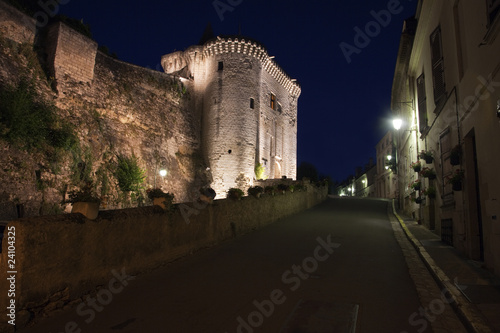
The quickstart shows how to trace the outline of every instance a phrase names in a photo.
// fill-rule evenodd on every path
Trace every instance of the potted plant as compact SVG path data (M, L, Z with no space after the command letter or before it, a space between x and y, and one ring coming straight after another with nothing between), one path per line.
M305 191L306 189L307 188L303 185L301 184L298 184L294 185L294 191L301 192L301 191Z
M285 194L289 189L289 185L283 184L282 183L277 185L277 190L281 192L283 193L281 194Z
M420 160L416 160L418 161L411 163L411 168L416 172L420 172L421 170L421 164Z
M244 192L240 189L236 188L231 188L228 190L227 197L227 198L235 200L239 200L244 196Z
M430 198L430 199L434 199L436 196L436 191L435 187L429 186L427 189L423 190L423 194Z
M216 191L209 187L206 188L202 188L198 191L200 191L200 201L210 204L212 203L216 195Z
M462 146L458 145L451 149L450 154L450 164L454 166L454 165L458 165L460 164L461 152L461 147Z
M416 180L409 185L410 188L416 191L419 191L421 188L421 181L418 179Z
M159 188L156 188L152 189L148 189L147 192L148 198L152 200L153 201L153 205L160 206L162 209L167 210L171 207L174 199L174 194L164 192L164 191Z
M464 171L459 169L457 169L452 175L447 177L447 183L452 185L453 192L454 191L461 191L462 189L462 183L464 176Z
M272 186L266 186L264 189L264 193L269 195L274 196L276 192L276 187Z
M250 187L247 192L249 193L247 194L254 196L256 198L260 198L260 197L264 192L264 188L260 186L253 186L255 187Z
M100 201L101 201L94 190L92 183L88 182L80 190L76 190L69 192L69 200L66 202L72 203L72 213L80 213L84 215L87 219L93 220L97 218L99 210Z
M425 160L427 164L431 164L433 161L433 153L430 151L428 151L422 150L419 155L419 159L420 158Z
M436 174L434 170L435 169L433 169L426 167L421 170L420 174L424 177L431 179L431 180L436 178Z
M423 200L421 197L412 197L411 200L413 202L418 203L416 204L421 204Z

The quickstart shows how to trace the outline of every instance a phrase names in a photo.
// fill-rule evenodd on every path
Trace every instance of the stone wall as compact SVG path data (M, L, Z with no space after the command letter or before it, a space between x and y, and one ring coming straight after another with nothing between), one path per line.
M36 28L36 20L25 15L18 10L8 5L4 2L0 0L0 35L3 35L18 43L26 43L33 44L35 38Z
M133 275L149 270L198 250L251 231L314 206L326 199L327 189L323 187L307 186L307 191L289 193L273 196L264 196L259 199L245 197L239 201L226 199L214 201L213 205L190 204L180 205L172 212L166 212L156 206L100 212L97 220L91 221L78 214L68 214L20 219L9 223L7 228L14 227L16 235L16 305L18 313L23 313L22 317L38 316L69 304L95 290L97 286L106 284L112 276L111 271L125 269L126 273ZM7 272L7 252L8 244L3 242L0 269ZM0 282L0 294L6 295L7 280L3 278ZM5 319L6 297L1 297L0 306Z
M0 87L16 86L22 78L34 83L39 99L56 106L58 115L73 125L79 140L79 149L60 154L57 160L38 151L25 151L0 139L0 184L0 207L6 207L0 213L0 220L9 220L19 217L70 211L70 206L61 204L68 192L78 187L75 181L75 168L88 167L90 176L95 180L98 194L103 196L107 208L124 208L138 203L131 202L119 189L113 174L118 155L136 156L139 165L145 172L144 188L156 186L175 194L177 202L189 201L197 195L199 188L208 185L209 172L201 154L200 141L201 116L193 110L194 101L190 82L168 74L140 67L111 58L98 51L96 43L62 23L56 23L36 31L35 20L0 1L0 28ZM159 169L167 169L167 177L159 177ZM40 44L35 47L35 30Z

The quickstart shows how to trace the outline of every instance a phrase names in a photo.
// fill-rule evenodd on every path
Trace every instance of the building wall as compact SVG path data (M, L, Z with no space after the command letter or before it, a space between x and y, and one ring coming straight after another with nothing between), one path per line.
M497 113L497 106L500 95L497 82L498 78L500 42L497 38L500 24L498 16L491 20L488 14L487 1L472 2L468 1L435 1L431 2L421 1L417 15L418 25L406 73L407 92L398 92L393 89L393 101L406 94L415 101L415 113L407 112L408 118L417 117L418 140L412 139L412 145L401 145L402 153L410 159L414 158L413 146L434 152L434 162L427 166L435 169L438 178L434 181L424 180L424 186L435 186L438 196L433 200L427 199L417 208L425 225L434 230L463 253L476 260L484 260L486 266L498 273L500 269L500 252L497 217L500 179L498 173L500 141L499 120ZM445 91L441 100L436 101L434 87L430 37L438 26L441 30ZM463 170L465 174L462 191L454 191L445 179L457 170ZM417 78L424 73L426 103L419 103ZM459 165L452 166L450 162L451 149L458 146L462 151L462 157ZM422 118L427 115L427 126L422 127ZM407 168L399 166L408 175L412 174ZM422 112L424 104L428 112Z
M392 154L394 154L393 149L393 138L392 133L390 130L379 142L376 147L377 161L376 184L376 197L385 198L389 199L396 198L397 182L397 175L389 167L389 163L388 156L391 156L391 160L398 158Z

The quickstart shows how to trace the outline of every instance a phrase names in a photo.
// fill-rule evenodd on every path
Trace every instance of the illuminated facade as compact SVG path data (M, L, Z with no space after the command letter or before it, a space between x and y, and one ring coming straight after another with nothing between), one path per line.
M394 78L392 94L392 108L395 115L403 120L402 128L396 132L398 155L399 199L402 209L408 214L412 214L428 228L435 231L442 239L472 259L483 261L487 267L500 273L500 207L499 203L500 195L500 120L499 115L500 91L499 87L500 53L500 25L500 2L491 0L471 1L419 1L415 19L407 20L403 29ZM431 177L415 172L411 166L417 160L431 172ZM417 192L407 186L418 178L422 181L422 189ZM418 154L423 151L432 153L433 159L427 162Z
M186 51L169 54L162 57L162 65L166 73L178 75L183 79L194 98L194 111L201 120L202 136L202 149L205 161L209 167L212 175L211 186L221 198L230 187L237 187L244 190L253 184L255 167L258 162L264 166L268 178L296 178L297 124L297 104L301 89L297 82L289 77L259 43L239 36L231 37L219 37L207 40L200 45L190 46Z

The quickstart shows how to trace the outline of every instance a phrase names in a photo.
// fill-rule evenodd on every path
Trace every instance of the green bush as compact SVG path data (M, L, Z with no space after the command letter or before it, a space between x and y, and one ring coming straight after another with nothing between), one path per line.
M68 150L78 144L78 140L73 128L70 124L57 116L56 107L42 101L31 84L22 79L18 86L0 89L0 117L1 129L0 136L8 142L19 146L24 149L43 148L47 145L56 148Z
M133 154L130 158L122 155L117 155L118 162L117 167L115 172L115 176L118 182L118 185L122 192L135 191L139 191L142 187L145 177L145 171L139 167L137 158Z

